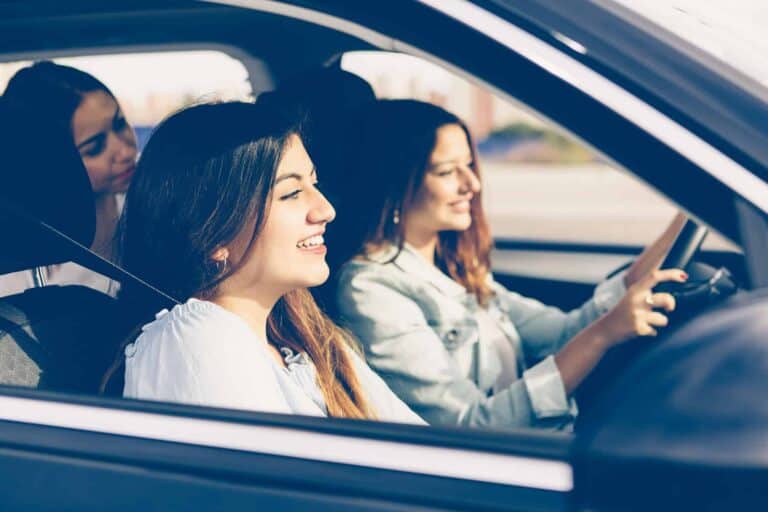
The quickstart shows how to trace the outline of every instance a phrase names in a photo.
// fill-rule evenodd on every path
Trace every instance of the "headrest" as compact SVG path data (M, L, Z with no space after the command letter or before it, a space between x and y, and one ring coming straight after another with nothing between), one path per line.
M0 96L0 239L2 243L0 250L0 274L73 260L72 245L49 231L42 223L46 224L87 247L91 245L95 231L95 211L93 195L87 173L66 126L56 126L40 120L33 115Z

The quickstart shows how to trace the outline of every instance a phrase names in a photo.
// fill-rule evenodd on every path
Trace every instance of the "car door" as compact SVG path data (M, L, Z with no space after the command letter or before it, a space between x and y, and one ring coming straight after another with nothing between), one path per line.
M230 510L256 507L269 510L559 510L565 506L572 476L567 462L568 438L488 433L475 439L456 429L441 429L229 411L176 405L72 397L6 387L0 397L0 470L4 476L3 510L136 510L203 509Z

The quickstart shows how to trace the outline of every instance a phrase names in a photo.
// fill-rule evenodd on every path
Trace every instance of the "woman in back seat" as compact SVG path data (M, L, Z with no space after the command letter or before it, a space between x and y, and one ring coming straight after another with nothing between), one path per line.
M122 205L123 195L127 190L135 169L137 154L136 136L111 91L93 76L77 69L47 61L42 61L20 70L11 78L3 95L6 100L41 120L67 126L86 168L93 192L96 211L96 232L91 249L107 259L112 259L113 253L112 241ZM33 269L0 276L0 296L10 295L38 285L47 284L81 284L115 296L118 284L73 262L45 267L37 277Z

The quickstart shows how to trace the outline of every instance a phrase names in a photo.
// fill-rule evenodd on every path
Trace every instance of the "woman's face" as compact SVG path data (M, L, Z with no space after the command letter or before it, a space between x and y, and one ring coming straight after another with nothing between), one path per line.
M95 195L126 192L135 170L137 155L136 137L132 127L127 122L119 106L111 96L103 91L94 91L85 94L72 119L72 129L75 142L88 174Z
M325 257L327 251L323 236L327 224L335 218L335 210L317 187L317 175L313 164L300 138L294 134L289 139L278 167L264 226L250 249L243 266L228 279L230 288L256 288L271 295L280 296L293 289L320 285L328 278L329 270ZM245 246L255 226L251 225L244 228L248 235L239 237L241 247ZM237 258L236 242L231 250Z
M472 222L470 203L474 195L478 193L481 187L479 179L473 170L473 156L467 136L459 124L448 124L437 129L435 146L429 158L427 171L406 218L405 235L407 241L428 240L441 231L462 231L468 229Z

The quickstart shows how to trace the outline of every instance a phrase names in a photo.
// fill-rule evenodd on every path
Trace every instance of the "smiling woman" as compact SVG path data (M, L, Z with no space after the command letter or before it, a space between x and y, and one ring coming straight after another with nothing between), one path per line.
M133 185L128 194L121 227L123 267L182 302L170 311L162 310L125 351L125 397L138 398L253 410L353 418L381 418L393 421L422 422L385 385L350 346L351 339L319 310L305 287L319 285L329 278L322 233L335 216L334 209L317 188L317 174L300 138L300 129L289 116L262 104L228 103L192 107L170 117L157 128L142 155ZM141 318L157 313L162 305L148 298L142 287L126 284L118 299Z
M577 410L570 396L610 349L637 336L653 336L669 321L664 314L676 308L671 294L651 292L659 281L684 281L688 277L680 270L655 271L685 220L679 215L664 233L625 271L602 283L581 307L565 312L508 290L493 280L490 257L491 239L482 204L481 176L469 130L461 119L435 105L412 100L381 100L366 111L352 168L359 169L367 161L366 186L355 184L342 190L340 208L354 213L341 228L353 242L349 245L357 252L339 271L337 301L343 323L362 340L368 361L406 403L431 423L493 427L542 427L569 428Z

